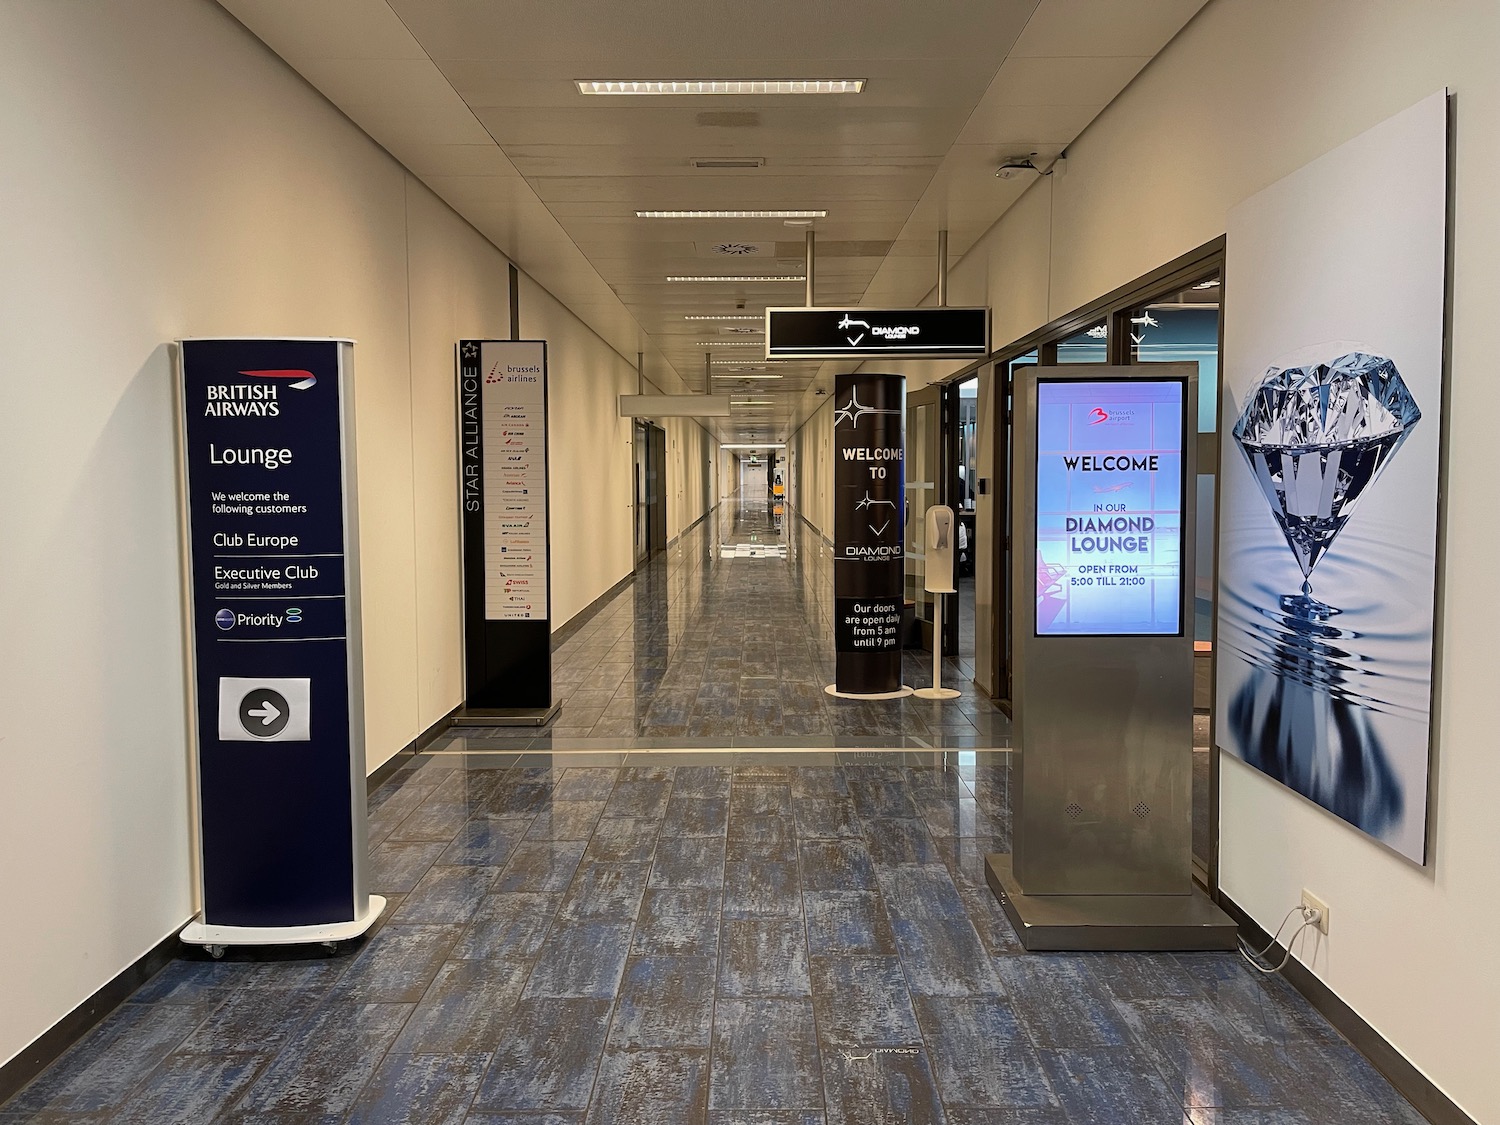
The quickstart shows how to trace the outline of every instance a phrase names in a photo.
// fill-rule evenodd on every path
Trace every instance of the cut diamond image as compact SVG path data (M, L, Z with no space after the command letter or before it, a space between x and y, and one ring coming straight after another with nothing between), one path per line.
M1353 351L1330 361L1289 368L1270 368L1248 395L1233 433L1305 577L1304 594L1310 596L1311 572L1347 522L1359 501L1422 416L1393 362L1382 356Z

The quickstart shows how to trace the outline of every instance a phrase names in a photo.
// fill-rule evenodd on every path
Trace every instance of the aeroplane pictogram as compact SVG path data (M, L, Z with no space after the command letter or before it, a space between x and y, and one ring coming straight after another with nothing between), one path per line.
M897 507L895 501L889 500L876 500L866 491L865 495L860 501L856 503L856 510L863 510L870 507L878 505L885 505L893 508Z
M842 420L849 420L856 428L861 418L868 414L887 415L901 415L902 409L885 409L864 406L857 401L857 389L852 389L850 399L844 407L836 410L834 423L836 428Z

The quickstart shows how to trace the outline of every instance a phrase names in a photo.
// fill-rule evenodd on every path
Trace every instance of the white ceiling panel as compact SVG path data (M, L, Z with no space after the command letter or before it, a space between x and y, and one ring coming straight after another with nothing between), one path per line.
M685 0L560 0L528 5L482 0L219 0L504 252L629 359L640 349L663 391L702 387L704 354L755 360L757 348L729 348L721 325L682 320L687 313L760 315L768 304L801 304L803 283L668 283L669 274L802 273L805 229L773 220L642 220L635 210L818 209L816 299L825 304L916 304L934 287L936 231L948 229L951 256L960 257L1036 179L1034 172L1002 182L993 172L1004 157L1035 151L1046 168L1203 4L1204 0L949 0L941 5L865 0L860 5L761 0L751 9ZM864 93L832 96L597 97L577 93L576 78L865 78ZM851 365L806 363L772 367L783 379L713 385L775 399L760 424L783 436L821 403L811 391ZM699 169L691 163L699 158L755 160L758 168ZM727 242L751 243L759 253L732 257L715 250ZM726 419L721 435L745 424Z

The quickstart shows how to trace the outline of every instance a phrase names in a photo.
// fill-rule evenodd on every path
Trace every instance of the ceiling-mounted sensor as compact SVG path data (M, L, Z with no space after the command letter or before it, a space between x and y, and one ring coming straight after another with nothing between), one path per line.
M696 169L745 170L762 168L765 164L765 158L747 157L745 158L694 158L690 160L690 165Z
M1040 173L1040 169L1036 165L1033 158L1039 153L1033 152L1026 155L1019 155L1005 158L995 172L996 177L1002 179L1010 179L1027 172Z

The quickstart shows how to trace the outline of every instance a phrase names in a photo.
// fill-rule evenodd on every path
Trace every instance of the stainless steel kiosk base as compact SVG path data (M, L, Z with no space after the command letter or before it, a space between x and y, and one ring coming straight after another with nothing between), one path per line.
M559 712L561 704L555 703L548 708L522 709L475 709L465 708L455 713L450 720L452 726L461 727L542 727L552 721Z
M1027 951L1148 951L1235 950L1238 930L1234 921L1195 886L1189 895L1026 895L1014 880L1011 854L991 854L985 860L986 878Z

